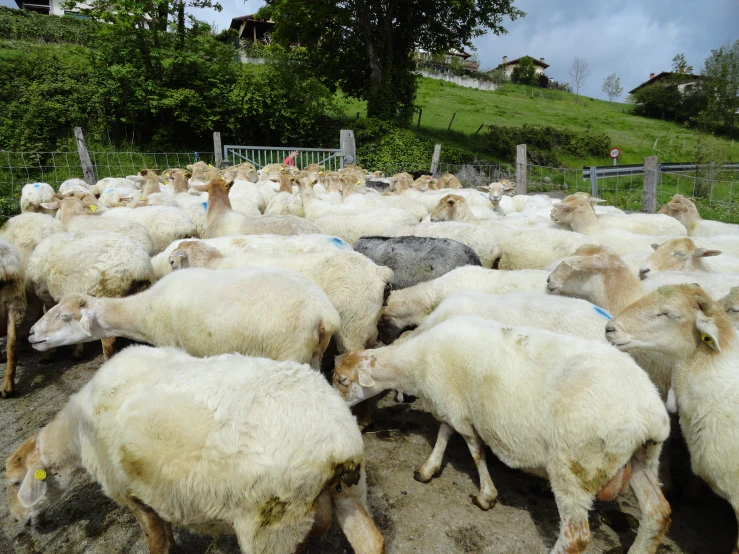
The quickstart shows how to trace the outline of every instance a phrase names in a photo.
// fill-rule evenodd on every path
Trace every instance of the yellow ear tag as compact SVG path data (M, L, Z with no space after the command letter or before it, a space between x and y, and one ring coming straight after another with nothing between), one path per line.
M702 333L701 336L702 341L708 344L711 344L713 341L712 337L705 333Z
M90 205L89 207L89 211L92 212L96 211L97 210L97 206L95 205Z
M42 481L46 479L47 475L44 469L39 469L35 471L34 475L35 479Z
M355 184L357 185L361 185L361 181L357 180Z

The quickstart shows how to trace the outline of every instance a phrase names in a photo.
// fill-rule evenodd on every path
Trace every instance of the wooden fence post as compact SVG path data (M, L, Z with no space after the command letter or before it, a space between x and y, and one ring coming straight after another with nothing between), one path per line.
M221 170L223 163L222 148L221 141L221 137L220 132L213 132L214 150L214 155L215 167Z
M422 116L422 108L419 108L419 111L417 125L417 130L420 129L421 120ZM733 148L733 144L732 142L732 146Z
M356 164L356 147L354 134L352 130L340 130L340 147L343 153L343 164L347 165Z
M642 202L642 211L648 213L656 213L656 190L659 177L659 168L658 159L655 155L644 158L644 182Z
M527 144L517 144L516 159L516 194L527 194Z
M96 182L94 167L91 161L85 142L82 129L81 127L75 127L74 130L77 146L83 172L83 178L90 186L94 186Z
M594 165L590 167L591 191L591 195L596 198L598 197L598 190L597 173L597 169Z
M436 144L434 148L431 165L430 172L433 176L437 174L440 156L441 146L440 144Z
M454 112L448 127L447 131L449 131L450 130L454 120L456 116L456 112Z

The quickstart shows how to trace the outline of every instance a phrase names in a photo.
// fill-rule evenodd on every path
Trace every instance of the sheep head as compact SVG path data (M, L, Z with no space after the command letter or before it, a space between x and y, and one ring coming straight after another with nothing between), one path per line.
M501 200L504 195L511 196L515 193L515 188L511 186L509 181L494 182L485 187L488 192L488 197L494 208L498 206Z
M698 248L690 238L677 238L671 239L660 245L655 243L651 245L654 250L643 267L639 271L639 277L643 280L656 271L706 271L707 269L702 263L702 258L720 255L722 251Z
M377 362L376 357L369 351L351 352L337 357L332 381L334 386L348 405L352 406L379 393L381 389L375 391L377 387L373 375Z
M698 284L681 284L664 286L635 302L610 321L606 328L606 338L615 346L621 350L626 351L637 349L661 352L677 362L693 356L697 351L704 354L716 353L727 348L735 336L731 323L726 314Z
M739 327L739 287L732 287L727 295L717 301L718 304L722 307L729 318L732 322L735 328Z
M61 495L64 489L68 487L71 480L71 472L63 472L47 463L43 463L38 437L34 435L26 440L8 459L6 463L6 494L8 506L12 517L24 526L29 524L34 525L40 522L48 509Z
M430 215L430 221L463 221L471 216L470 209L465 198L459 195L452 194L448 194L441 199Z
M33 325L28 339L35 350L43 351L60 346L94 341L107 337L96 323L95 298L80 294L71 294L64 297L40 319Z
M667 203L662 206L658 211L658 213L670 216L676 219L687 228L692 224L702 219L695 204L695 201L691 198L687 198L681 195L677 194Z

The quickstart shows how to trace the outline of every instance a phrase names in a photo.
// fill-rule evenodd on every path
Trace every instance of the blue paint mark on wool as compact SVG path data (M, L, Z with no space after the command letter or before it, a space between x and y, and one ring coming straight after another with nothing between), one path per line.
M203 208L207 210L208 206L208 202L202 202L202 204L201 204Z
M32 186L34 186L34 188L40 188L41 184L40 183L36 183Z
M348 246L343 240L337 237L333 237L331 240L332 243L339 247Z
M593 308L596 312L604 317L609 320L613 318L612 317L608 312L597 306L593 306Z
M114 192L116 190L113 188L109 188L104 191L105 194L109 194Z

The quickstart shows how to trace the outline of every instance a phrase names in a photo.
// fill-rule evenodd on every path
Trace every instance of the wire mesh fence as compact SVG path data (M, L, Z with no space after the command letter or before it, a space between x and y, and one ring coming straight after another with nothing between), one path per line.
M83 178L83 173L78 152L13 152L5 151L0 153L0 194L4 197L17 197L24 184L31 182L45 182L51 184L55 189L64 181L71 178ZM164 169L185 166L200 161L213 164L215 155L211 152L165 152L155 153L133 152L89 151L97 180L106 177L121 177L134 174L144 168Z

